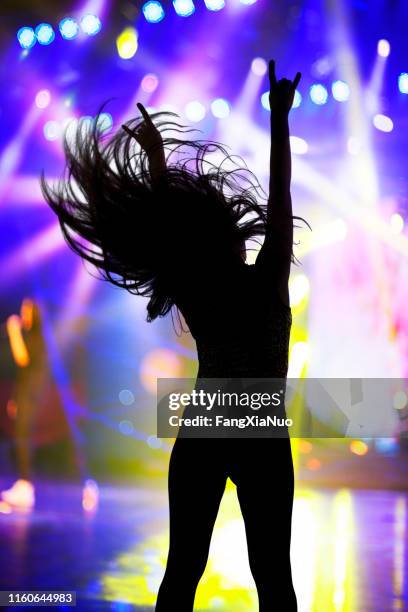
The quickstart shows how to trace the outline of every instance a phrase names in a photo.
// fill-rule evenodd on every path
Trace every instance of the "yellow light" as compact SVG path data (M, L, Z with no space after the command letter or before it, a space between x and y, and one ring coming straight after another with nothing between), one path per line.
M353 440L350 444L350 451L355 454L359 456L361 456L365 455L368 451L369 450L367 444L360 440Z
M126 27L122 32L117 38L116 43L117 49L119 56L123 59L128 59L132 58L135 54L137 50L138 46L138 35L136 29L132 27Z
M26 367L29 363L30 360L26 345L23 338L21 328L21 321L19 315L11 315L7 320L6 327L9 338L11 350L16 364L22 367Z
M289 285L290 299L291 306L295 307L301 303L307 296L309 292L310 283L306 275L302 274L298 274L291 280Z
M294 344L290 352L289 368L288 375L289 378L300 378L304 368L309 360L310 356L310 348L308 343L303 341L299 341Z

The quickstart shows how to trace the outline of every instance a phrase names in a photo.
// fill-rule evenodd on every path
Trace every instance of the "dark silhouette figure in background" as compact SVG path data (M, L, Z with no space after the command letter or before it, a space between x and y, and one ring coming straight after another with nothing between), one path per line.
M266 204L261 203L257 180L246 170L227 171L206 161L206 154L216 152L228 158L226 150L215 142L187 141L195 155L182 158L186 141L166 136L166 130L185 131L170 112L151 115L138 103L143 119L130 121L105 145L96 125L90 132L80 125L74 146L65 144L68 172L67 180L53 191L42 178L44 196L57 215L69 246L82 257L96 266L107 280L134 293L148 296L148 321L167 314L174 305L181 311L197 344L199 364L198 378L286 378L291 320L287 282L293 257L293 218L290 191L291 167L288 118L300 74L292 81L286 79L276 80L274 61L269 62L271 121L270 190ZM235 483L246 529L250 566L258 590L260 610L294 612L297 608L289 557L294 482L290 439L189 439L177 437L169 466L170 546L166 571L158 594L156 611L192 611L197 584L206 566L211 534L228 476ZM245 242L264 235L264 241L254 265L245 264ZM142 149L133 148L136 140ZM166 148L172 149L166 159Z

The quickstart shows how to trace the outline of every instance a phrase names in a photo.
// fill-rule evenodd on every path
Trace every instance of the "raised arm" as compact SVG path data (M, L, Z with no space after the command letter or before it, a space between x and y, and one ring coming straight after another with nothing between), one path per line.
M124 130L134 137L146 153L149 161L149 167L151 176L153 181L157 181L166 171L166 164L162 138L160 132L155 126L144 106L140 102L137 105L141 113L144 120L137 130L133 131L126 125L122 126Z
M276 80L275 63L272 59L269 64L271 124L270 178L269 183L269 195L267 213L267 229L264 244L258 256L257 264L268 268L273 275L280 295L285 302L289 304L288 289L288 281L292 256L293 236L293 225L292 206L290 190L291 174L291 159L288 116L292 106L295 92L302 74L298 73L293 81L286 79Z

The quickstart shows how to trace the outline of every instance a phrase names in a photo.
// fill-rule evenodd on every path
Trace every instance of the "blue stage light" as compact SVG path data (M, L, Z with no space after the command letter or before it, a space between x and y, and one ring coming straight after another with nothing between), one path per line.
M321 84L315 84L311 86L310 91L310 97L312 101L313 102L318 105L322 105L326 103L328 98L328 92L325 86Z
M297 90L296 90L294 95L294 99L293 103L292 108L298 108L300 105L302 101L302 97L299 91Z
M34 46L36 42L36 37L33 28L29 27L23 27L18 30L17 34L17 38L20 45L23 49L28 49Z
M204 0L206 6L208 10L215 11L222 10L225 6L225 0Z
M192 0L173 0L173 5L175 10L178 15L183 17L187 17L193 14L195 10L195 8L194 4Z
M341 80L338 80L332 83L332 94L335 100L340 102L344 102L349 99L350 91L349 87L347 83Z
M35 32L37 40L41 45L49 45L53 41L55 37L55 33L51 25L46 23L41 23L35 28Z
M404 94L408 94L408 73L401 73L398 78L398 81L399 91Z
M211 104L211 108L212 114L217 118L222 119L227 118L230 113L230 106L227 100L222 98L214 99Z
M150 0L144 4L142 10L146 20L151 23L158 23L164 18L165 14L164 10L160 2L154 0Z
M61 20L59 24L59 30L62 38L69 40L74 39L78 34L79 30L79 26L76 20L72 18L68 17Z
M261 103L264 109L266 110L270 110L269 97L269 91L265 92L264 92L261 97Z
M81 20L81 27L84 33L89 34L87 35L93 36L97 34L102 28L102 24L98 16L91 14L86 14Z
M113 124L113 119L111 114L106 112L104 112L98 115L97 127L100 132L106 132L108 131L112 128Z

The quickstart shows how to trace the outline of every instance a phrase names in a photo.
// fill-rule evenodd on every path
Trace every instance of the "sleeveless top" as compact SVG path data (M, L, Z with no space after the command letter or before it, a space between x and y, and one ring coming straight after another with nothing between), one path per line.
M255 265L241 264L235 270L203 284L193 297L179 303L180 309L196 342L199 363L198 378L286 378L288 367L288 351L292 319L290 307L284 304L265 272Z

